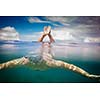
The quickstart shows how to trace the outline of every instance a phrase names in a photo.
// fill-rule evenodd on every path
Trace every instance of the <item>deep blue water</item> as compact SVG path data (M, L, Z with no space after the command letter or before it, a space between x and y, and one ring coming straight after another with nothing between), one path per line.
M35 70L33 65L33 67L32 67L23 65L21 66L17 66L13 68L8 68L0 70L0 82L25 82L25 83L29 82L33 82L38 83L36 82L49 83L57 83L55 82L64 83L70 83L68 82L78 83L85 82L83 83L91 82L96 83L94 82L99 82L99 81L87 78L79 74L66 69L58 68L52 68L40 70ZM98 43L94 43L89 44L85 43L56 43L52 45L52 50L55 59L63 60L63 61L74 64L82 68L90 73L95 74L100 74L100 44ZM40 49L41 45L40 43L34 42L28 42L22 41L24 42L12 41L0 41L0 63L1 63L14 59L24 56L30 53ZM44 64L39 66L42 68L43 66L47 66Z

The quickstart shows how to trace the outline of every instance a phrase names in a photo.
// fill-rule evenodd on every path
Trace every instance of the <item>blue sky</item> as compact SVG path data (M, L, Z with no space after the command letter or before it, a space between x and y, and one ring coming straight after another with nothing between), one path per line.
M2 28L11 27L13 27L20 36L20 39L25 40L35 40L40 36L42 31L43 31L43 27L49 25L52 27L52 33L56 40L68 40L82 42L87 41L99 42L100 40L100 17L95 17L97 16L92 17L88 17L86 16L82 17L72 16L0 16L0 28L1 32L0 34L2 34Z
M32 23L28 21L28 18L31 18L26 16L25 17L23 16L10 16L12 17L8 16L10 17L0 17L0 28L8 26L14 27L19 33L24 34L29 34L29 33L41 31L43 28L43 26L50 24L48 23L42 23L36 22ZM40 17L36 17L40 19L42 18Z

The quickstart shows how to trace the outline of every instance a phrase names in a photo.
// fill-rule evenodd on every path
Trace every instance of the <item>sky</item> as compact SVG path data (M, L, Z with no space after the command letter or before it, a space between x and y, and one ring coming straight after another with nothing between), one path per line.
M100 17L94 16L0 16L0 40L21 40L32 41L36 41L41 35L43 31L43 27L48 25L51 26L52 30L51 33L53 36L55 40L63 41L80 42L100 42Z

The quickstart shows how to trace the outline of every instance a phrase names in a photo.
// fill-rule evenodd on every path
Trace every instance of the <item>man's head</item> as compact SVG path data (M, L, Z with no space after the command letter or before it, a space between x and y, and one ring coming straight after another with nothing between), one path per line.
M47 26L47 29L50 33L51 29L51 26Z

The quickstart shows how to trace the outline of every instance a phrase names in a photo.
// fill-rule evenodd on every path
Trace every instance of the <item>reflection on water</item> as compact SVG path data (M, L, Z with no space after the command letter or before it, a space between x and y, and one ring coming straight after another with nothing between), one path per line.
M68 70L63 69L59 69L55 68L56 69L47 69L42 71L38 71L34 69L38 66L36 64L33 70L31 66L16 66L16 68L11 68L0 70L0 82L97 82L96 80L92 80L84 77L78 74ZM99 44L74 44L76 43L69 44L65 43L61 44L58 43L54 44L53 43L52 49L53 55L55 59L59 59L67 62L72 63L88 71L89 72L96 74L100 74L100 55L99 50L100 52L100 48ZM36 42L18 42L15 42L11 43L0 43L0 63L13 59L24 56L30 53L35 51L40 50L41 46L41 44ZM42 65L38 65L42 67L45 66L44 64Z
M68 45L70 46L64 46L66 45L62 46L61 45L59 46L55 46L53 47L53 51L56 57L58 57L69 58L79 60L77 59L84 60L91 60L89 61L93 60L98 61L100 60L100 55L99 50L100 52L100 46L91 45L93 46L89 45L90 46L81 46L83 45L75 46L77 47L70 45L72 46Z

